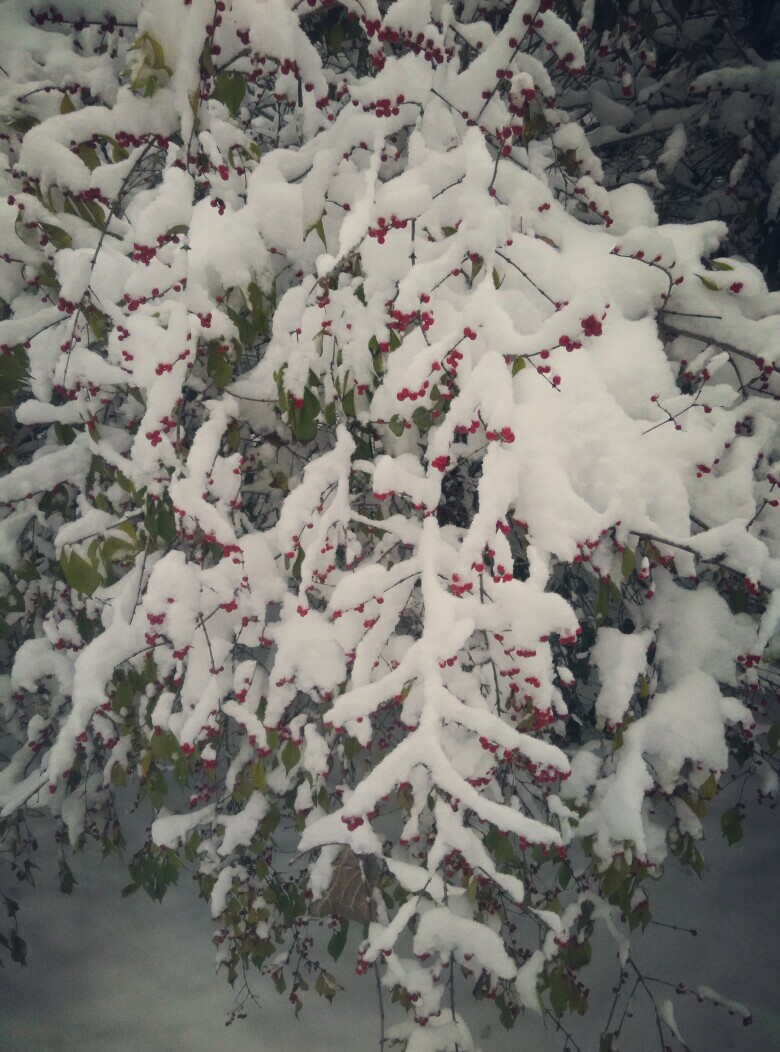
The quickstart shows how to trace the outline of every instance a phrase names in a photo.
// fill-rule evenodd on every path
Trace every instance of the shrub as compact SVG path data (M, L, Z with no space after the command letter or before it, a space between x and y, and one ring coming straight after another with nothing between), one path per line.
M137 26L42 7L18 22L5 96L12 104L2 211L2 376L11 398L0 549L5 578L5 766L0 776L1 826L21 877L31 873L29 819L47 811L74 849L95 838L107 853L124 848L116 797L132 790L150 818L149 840L129 860L131 884L158 899L190 862L217 924L218 957L233 982L248 964L268 973L297 1009L308 986L330 999L339 987L328 960L344 951L349 923L365 926L357 960L411 1016L392 1033L411 1048L471 1047L452 977L461 970L510 1027L521 1011L585 1012L588 992L580 976L597 923L619 933L651 922L649 887L671 857L700 872L701 820L712 797L735 773L767 795L776 789L777 691L765 652L777 639L777 386L767 349L777 338L777 301L751 263L713 256L727 232L720 221L660 226L648 191L634 183L611 188L571 100L587 64L580 37L546 3L277 2L160 0L141 5ZM739 804L722 819L730 843L742 836Z

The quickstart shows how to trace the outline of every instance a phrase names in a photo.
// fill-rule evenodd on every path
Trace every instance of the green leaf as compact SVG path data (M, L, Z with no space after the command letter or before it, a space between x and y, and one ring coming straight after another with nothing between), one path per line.
M108 320L106 315L97 310L91 310L87 315L88 326L97 340L101 340L105 337L108 327Z
M723 836L727 839L729 846L732 846L743 838L742 820L739 808L735 806L724 813L721 818L721 827Z
M246 80L245 76L237 72L220 73L216 78L214 84L213 97L224 104L232 117L237 117L242 102L246 93Z
M144 522L145 528L150 537L160 541L165 544L169 544L176 538L176 522L172 506L167 498L156 501L147 498Z
M26 965L26 943L16 932L12 932L9 937L10 939L10 952L12 961L23 966Z
M75 551L68 553L63 551L60 562L67 584L83 595L91 596L101 583L101 574Z
M255 789L262 791L265 791L267 787L265 771L262 761L259 758L252 767L251 772L252 783Z
M224 304L227 312L227 317L231 320L238 330L238 337L244 347L251 347L255 341L255 332L248 320L236 310Z
M270 330L269 311L274 305L255 282L250 282L247 290L252 313L252 322L256 330L264 335L270 335Z
M706 800L694 798L690 793L685 793L681 798L699 819L703 819L707 812Z
M713 265L717 270L722 271L733 271L735 268L729 264L721 260L712 261Z
M627 875L617 862L613 862L601 879L601 891L603 895L608 896L621 889L626 882Z
M172 506L166 501L160 503L158 510L158 536L167 544L172 543L176 536L176 527L175 518Z
M339 928L330 939L327 947L327 951L334 961L338 960L345 947L349 928L349 920L342 920Z
M96 150L92 147L81 145L78 151L79 157L89 170L94 171L102 163Z
M25 114L24 116L20 116L12 119L8 122L11 127L20 134L24 134L32 128L39 124L40 120L32 114Z
M354 419L356 415L355 398L355 387L353 387L345 393L341 400L342 405L345 415L349 418Z
M114 529L121 531L128 537L130 546L135 548L137 544L137 530L134 524L128 520L124 522L118 523Z
M75 111L75 107L67 91L63 93L60 105L60 113L64 115L71 113Z
M696 874L700 874L703 870L705 865L704 858L691 839L690 848L690 853L689 864Z
M699 788L698 792L701 799L706 800L712 799L717 794L717 782L713 773L711 773L705 781Z
M226 354L222 353L215 347L210 347L207 359L207 371L210 378L219 390L223 391L231 381L233 374L233 367Z
M300 582L301 579L302 567L305 557L305 550L299 547L295 561L290 570L291 575L296 581Z
M634 571L636 563L636 559L634 551L630 548L626 547L623 553L621 565L621 571L623 578L627 580L631 576Z
M707 278L700 274L696 275L704 286L708 289L712 291L719 291L719 286L715 282L708 278Z
M320 403L309 387L304 389L303 406L297 407L290 404L288 412L289 423L295 437L302 442L308 442L313 440L317 432L317 426L316 419L320 410Z
M37 274L38 283L47 288L59 290L59 285L56 272L52 264L47 261L40 265Z
M418 406L414 411L412 415L412 420L421 432L429 430L432 425L433 421L430 410L423 406Z
M568 885L573 877L573 873L571 868L567 862L562 862L558 870L558 882L561 888L565 889Z
M740 738L736 742L731 744L730 751L735 761L741 769L748 760L752 758L753 754L753 744Z
M556 1015L560 1016L567 1010L569 999L569 984L562 974L555 972L550 978L549 988L551 1007Z
M72 247L72 238L67 232L56 226L43 223L41 226L49 239L55 247L59 249L68 248Z
M507 863L516 861L516 857L512 845L508 836L498 836L493 852L494 858L497 863Z
M566 958L569 964L573 969L577 970L584 967L589 964L592 958L592 948L590 940L586 939L581 942L572 942L566 952Z
M499 1019L503 1027L507 1030L513 1029L515 1021L514 1017L509 1009L509 1005L503 993L496 997L495 1002L496 1006L499 1010Z
M173 756L176 750L176 740L170 732L152 733L149 744L151 753L155 761L170 760Z
M29 378L28 368L29 364L27 355L23 347L17 345L8 353L0 355L0 406L9 407L13 404L13 396L15 392L22 388Z
M65 859L61 858L58 865L60 891L68 895L72 894L73 888L77 883L69 866Z
M155 69L168 69L165 63L165 59L164 52L160 44L154 37L147 33L142 34L151 46L153 57L153 64Z
M188 783L188 765L187 758L184 754L180 753L176 758L173 765L173 774L174 780L181 789Z
M305 231L305 238L313 231L315 231L320 239L324 247L327 248L323 222L323 213L318 220L311 224Z
M638 916L642 931L643 933L652 921L652 914L647 901L643 904L643 908L634 911ZM704 861L702 858L702 870L704 867Z
M771 726L768 732L767 739L767 748L771 756L777 751L780 744L780 722L774 722Z
M114 561L120 561L127 558L133 548L126 540L115 537L111 537L104 542L101 548L101 552L104 562L108 567Z
M320 403L317 397L315 396L310 387L306 387L304 391L304 411L311 416L312 420L315 420L320 411Z
M158 767L151 767L149 772L148 781L145 787L146 791L146 796L155 810L159 811L165 802L168 791L168 782L163 772Z
M325 37L328 47L333 54L337 54L341 51L346 38L342 28L337 23L329 29Z
M522 357L518 357L514 359L512 365L512 369L511 373L513 377L521 371L526 368L526 359Z
M143 52L144 68L149 67L154 70L163 70L171 75L172 71L165 63L165 56L161 45L152 35L147 32L143 32L136 39L130 48L131 51L140 50Z
M114 700L114 709L118 712L125 708L129 708L132 704L135 698L136 692L136 686L132 679L128 676L121 680L116 686Z
M393 434L399 437L402 435L405 429L403 419L399 417L395 416L388 421L388 425Z
M229 427L226 433L226 440L231 451L234 452L239 448L241 441L241 431L239 427L232 423Z
M98 229L102 229L105 222L105 213L102 207L96 201L90 201L76 200L74 203L78 215L87 222Z
M292 740L288 739L281 753L281 759L287 773L289 773L298 763L300 759L300 749Z
M210 47L206 44L201 51L200 60L202 67L211 78L216 77L216 72Z
M16 567L16 574L19 579L27 582L40 579L40 574L32 561L28 560L24 560Z

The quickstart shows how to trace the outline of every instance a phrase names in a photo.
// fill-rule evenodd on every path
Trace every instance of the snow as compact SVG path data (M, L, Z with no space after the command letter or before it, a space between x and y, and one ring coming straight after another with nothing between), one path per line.
M42 447L33 461L28 465L21 465L15 468L0 480L0 500L10 502L19 500L29 494L51 489L66 479L74 480L86 474L91 454L86 442L77 438L69 447L61 449L54 447Z
M73 664L72 706L63 724L63 731L52 747L48 757L47 773L50 783L55 783L70 766L76 753L75 742L76 736L85 730L92 715L105 700L107 687L116 666L135 654L140 649L141 631L116 620L111 626L84 647Z
M226 816L223 820L225 830L222 841L219 847L219 854L224 857L228 856L238 848L248 846L255 835L259 824L266 815L268 808L268 803L264 794L255 791L250 798L243 810L234 815Z
M151 835L153 842L161 848L175 849L180 846L199 825L209 825L217 810L214 805L208 805L203 808L185 815L171 814L160 814L152 824Z
M241 880L247 876L247 870L243 865L233 864L222 868L211 892L210 901L211 915L216 920L225 910L229 892L235 879Z
M665 145L656 162L657 166L670 172L673 170L684 154L687 144L687 136L684 124L676 124L666 141Z
M447 957L454 951L461 960L471 959L465 955L472 955L478 964L502 978L513 979L517 970L505 950L499 935L476 921L456 916L447 907L432 907L420 915L414 939L414 952L418 954L435 952Z
M602 686L596 701L596 712L599 720L615 725L621 723L632 698L638 676L645 671L647 662L646 654L653 637L651 632L647 631L626 635L615 629L604 627L599 634L593 653L593 660L599 671Z

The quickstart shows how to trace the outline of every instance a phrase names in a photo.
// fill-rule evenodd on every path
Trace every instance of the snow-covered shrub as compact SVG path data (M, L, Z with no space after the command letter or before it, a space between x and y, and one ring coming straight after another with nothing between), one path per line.
M588 0L579 6L573 21L587 49L587 74L564 99L582 117L591 144L596 146L605 166L608 186L637 181L647 186L662 218L679 222L716 218L729 223L728 252L743 256L762 269L772 289L780 287L780 42L780 8L771 4L748 4L731 0L715 5L697 0L667 4L652 0L634 0L618 5Z
M3 147L1 376L15 414L4 446L10 469L0 482L4 628L2 828L20 874L29 863L31 816L48 811L74 848L94 836L108 852L124 846L116 798L133 788L150 818L150 839L130 860L131 885L159 899L189 861L217 924L218 954L232 980L249 964L269 973L297 1008L308 985L330 999L339 986L323 953L341 955L349 922L366 925L356 970L372 969L414 1022L394 1033L412 1049L473 1047L453 994L455 971L472 977L474 996L494 999L506 1026L522 1011L586 1011L588 993L579 975L599 921L619 939L651 921L647 884L672 856L699 871L701 819L729 766L769 795L776 789L777 695L765 651L778 643L777 407L778 298L749 263L713 257L727 232L722 222L660 226L647 190L633 183L610 190L581 123L556 105L556 84L577 83L586 62L579 36L546 3L235 0L149 0L109 18L78 4L3 7ZM726 811L724 834L741 837L740 808Z

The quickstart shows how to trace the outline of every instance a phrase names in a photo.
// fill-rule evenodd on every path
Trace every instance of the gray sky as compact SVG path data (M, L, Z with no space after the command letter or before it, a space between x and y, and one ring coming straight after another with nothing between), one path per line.
M250 1009L249 1018L226 1028L224 1021L233 999L223 974L214 974L211 918L187 873L160 905L139 893L123 901L119 895L128 875L114 860L76 859L72 865L79 883L70 898L60 895L51 853L33 893L18 886L29 967L8 966L0 976L0 1048L21 1052L211 1052L251 1049L255 1052L296 1052L316 1048L318 1052L371 1052L378 1047L373 976L350 977L350 993L336 998L332 1007L314 995L296 1022L287 1000L261 984L263 1010ZM636 952L651 974L692 985L704 982L729 997L752 1005L756 1023L746 1030L723 1010L672 995L679 1029L694 1052L772 1052L780 1049L780 1004L776 959L777 918L780 912L776 815L765 808L747 820L744 842L729 850L717 825L702 850L709 863L701 880L670 867L663 885L651 890L655 919L697 927L697 938L654 927ZM507 1035L493 1012L465 1012L484 1052L543 1052L562 1049L562 1039L546 1032L536 1019L521 1020L516 1031ZM594 1050L615 970L613 945L605 938L586 974L593 991L588 1017L570 1021L584 1051ZM640 1009L620 1046L628 1052L652 1052L659 1047L654 1022Z

